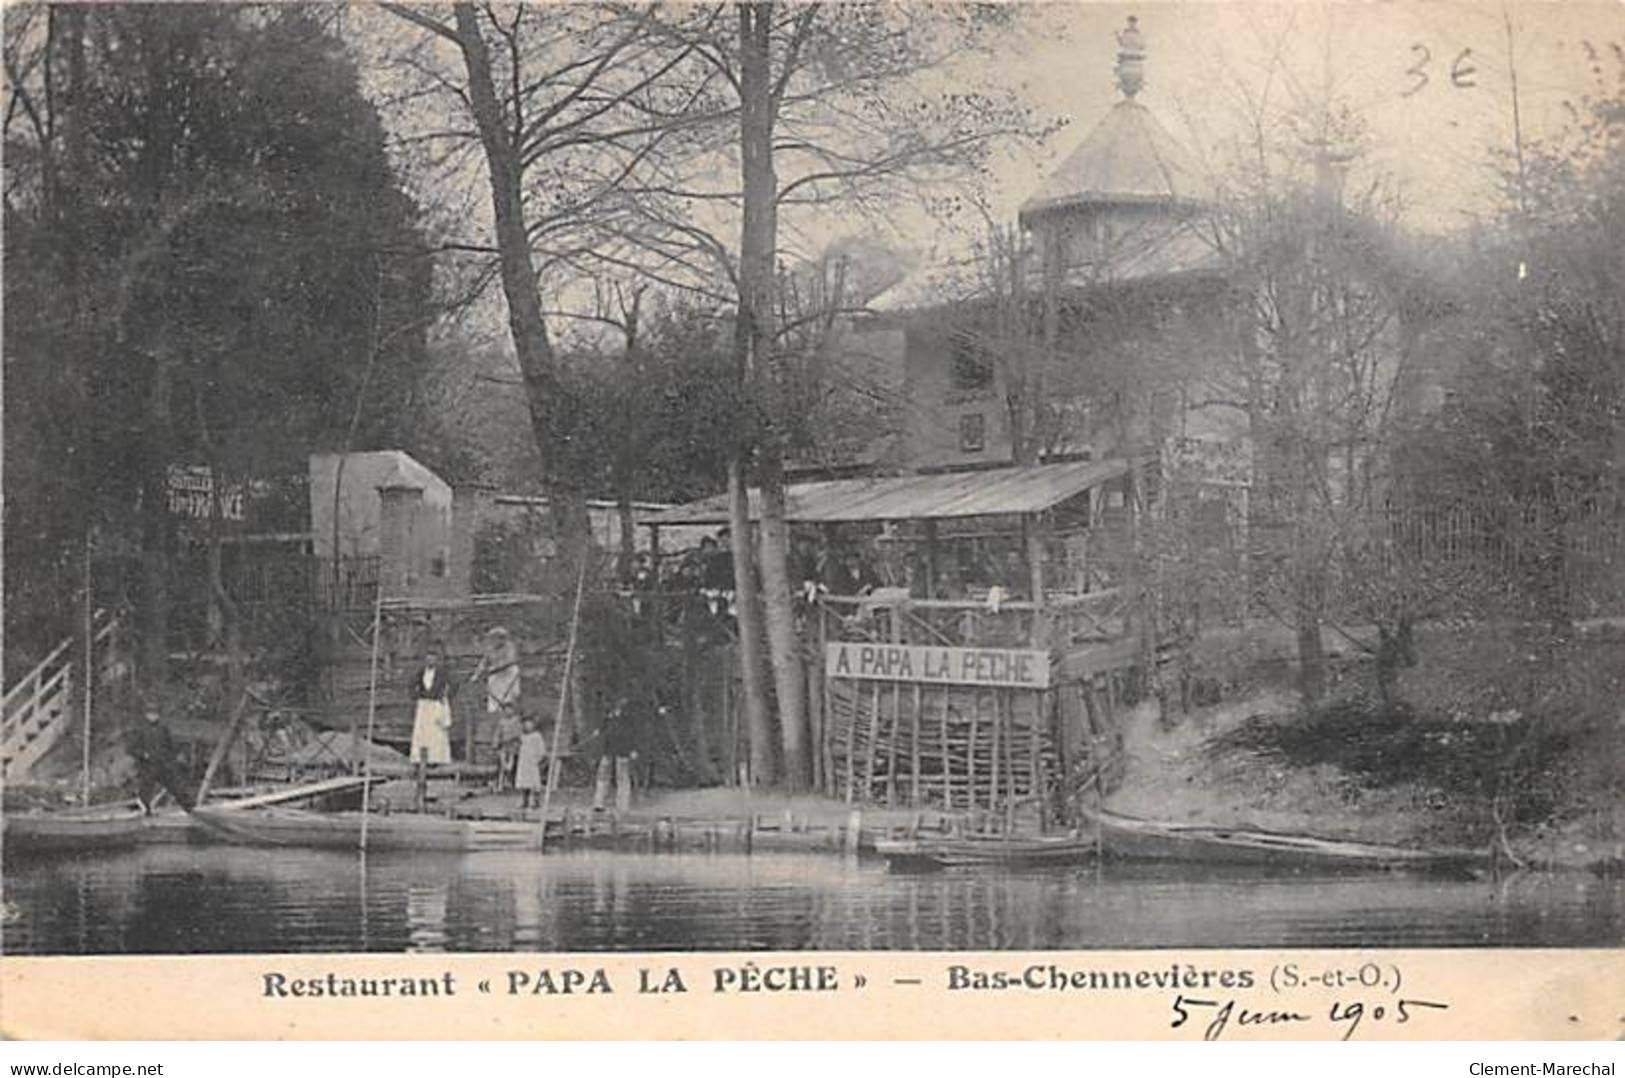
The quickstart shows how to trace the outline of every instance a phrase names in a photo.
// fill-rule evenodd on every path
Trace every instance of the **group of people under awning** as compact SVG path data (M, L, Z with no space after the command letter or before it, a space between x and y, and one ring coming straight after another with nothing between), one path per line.
M905 535L889 524L875 533L835 541L827 533L795 532L792 539L791 576L808 598L821 594L861 598L883 589L905 593L911 599L979 599L995 588L1007 598L1025 595L1031 580L1027 564L1014 539L1001 545L949 537L938 541L932 558L922 537Z
M1017 533L963 537L948 535L938 541L935 558L928 556L923 538L903 535L896 527L884 526L877 532L841 536L828 530L792 528L788 571L798 604L805 605L820 596L865 597L880 589L900 589L913 599L986 599L991 593L1006 599L1025 598L1030 588L1030 570ZM620 585L631 598L635 614L646 613L648 594L697 594L715 617L734 616L735 570L728 528L723 528L688 551L671 555L665 566L657 565L649 553L640 553ZM675 619L681 606L670 606L669 617Z

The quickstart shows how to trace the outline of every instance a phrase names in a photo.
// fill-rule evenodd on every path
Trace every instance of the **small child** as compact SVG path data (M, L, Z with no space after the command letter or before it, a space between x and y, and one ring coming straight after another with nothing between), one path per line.
M518 744L515 774L515 786L521 793L521 809L527 809L540 806L540 793L542 789L542 766L546 753L546 745L534 716L527 716L523 721L523 734Z

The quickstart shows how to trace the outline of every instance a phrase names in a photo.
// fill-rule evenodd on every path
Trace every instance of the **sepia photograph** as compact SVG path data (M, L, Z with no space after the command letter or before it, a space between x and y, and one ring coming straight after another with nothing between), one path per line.
M1377 3L23 3L3 8L3 722L0 726L0 953L13 957L582 953L1150 951L1161 969L1190 949L1598 949L1625 940L1620 745L1625 709L1625 7L1498 0ZM999 986L971 962L950 967L946 989ZM265 971L263 997L322 984Z

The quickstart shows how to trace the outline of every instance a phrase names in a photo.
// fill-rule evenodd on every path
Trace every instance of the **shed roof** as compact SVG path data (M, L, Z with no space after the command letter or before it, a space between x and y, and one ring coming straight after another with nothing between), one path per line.
M973 517L1038 512L1058 504L1095 485L1126 473L1129 465L1122 459L1046 464L968 472L836 480L796 484L787 488L787 521L794 523L839 523ZM728 522L728 501L725 493L644 517L640 523L655 525L686 524L723 524ZM759 491L750 490L751 519L759 518Z

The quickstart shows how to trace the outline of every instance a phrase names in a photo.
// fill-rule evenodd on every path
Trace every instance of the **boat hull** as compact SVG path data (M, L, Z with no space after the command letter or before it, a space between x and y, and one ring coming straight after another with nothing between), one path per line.
M1387 869L1463 872L1479 867L1486 858L1478 851L1414 849L1248 829L1149 821L1096 809L1085 813L1085 820L1098 831L1100 848L1105 856L1129 860L1186 862L1274 869L1341 871L1363 871Z
M6 814L4 821L4 845L8 852L32 852L110 849L134 845L141 840L150 820L139 808L100 814L54 813L24 814Z
M327 813L272 809L239 810L206 808L194 812L198 821L219 839L248 845L355 850L362 846L363 814L354 812ZM540 849L543 844L541 823L498 820L457 820L434 817L372 814L366 817L366 848L370 850L432 850L471 851L505 849Z
M1067 865L1083 863L1093 858L1096 850L1093 836L1064 836L1021 838L988 837L983 838L877 839L874 848L893 868L921 870L999 865Z

